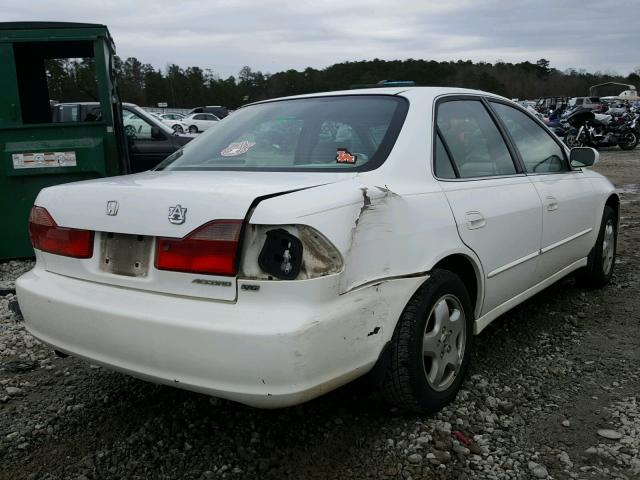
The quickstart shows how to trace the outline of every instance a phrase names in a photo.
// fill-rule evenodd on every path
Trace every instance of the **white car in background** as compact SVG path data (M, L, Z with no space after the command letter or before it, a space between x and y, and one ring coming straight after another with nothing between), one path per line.
M217 122L221 120L218 117L210 113L193 113L183 118L182 122L187 125L188 133L197 133L202 132L213 126Z
M148 380L202 392L259 407L283 407L307 401L371 371L386 399L406 409L431 413L454 399L470 362L473 338L497 317L574 271L588 285L602 287L611 278L615 263L620 201L608 179L587 168L596 162L599 153L589 148L568 149L537 119L515 103L489 93L465 89L404 87L334 92L267 101L243 107L219 124L214 135L202 134L167 159L153 171L55 186L40 191L30 216L29 229L37 260L34 268L16 281L17 295L29 332L55 349Z
M188 127L183 121L184 116L179 114L171 113L160 114L155 112L148 112L153 116L166 125L170 127L174 132L179 133L185 133L188 131Z

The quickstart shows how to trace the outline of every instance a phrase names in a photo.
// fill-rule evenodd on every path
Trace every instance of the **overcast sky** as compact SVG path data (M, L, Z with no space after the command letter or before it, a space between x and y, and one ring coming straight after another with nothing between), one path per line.
M102 23L110 28L120 57L136 56L140 61L162 68L172 62L184 67L194 65L211 69L221 76L236 75L242 66L271 73L287 69L322 68L337 62L371 59L417 59L495 61L500 60L514 62L547 58L556 69L583 68L589 71L614 71L625 75L640 67L640 2L636 0L452 0L397 2L386 0L332 0L324 1L232 0L224 1L202 0L81 0L2 0L2 20L7 21L45 20Z

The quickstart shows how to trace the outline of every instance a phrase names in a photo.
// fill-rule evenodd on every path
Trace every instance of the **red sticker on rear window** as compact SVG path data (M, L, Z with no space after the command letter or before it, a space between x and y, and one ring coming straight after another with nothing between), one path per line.
M355 164L357 160L357 156L351 153L345 148L337 148L336 161L338 163Z

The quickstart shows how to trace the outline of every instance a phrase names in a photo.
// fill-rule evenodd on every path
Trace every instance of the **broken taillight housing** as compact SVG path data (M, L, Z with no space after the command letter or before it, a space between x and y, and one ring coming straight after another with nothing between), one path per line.
M295 280L310 279L342 272L343 264L342 256L335 246L323 235L314 228L304 225L264 225L248 224L245 228L241 261L240 276L247 279L284 280ZM299 239L300 249L296 246L298 242L292 239Z
M238 246L243 220L215 220L200 227L183 238L178 239L161 237L156 239L156 248L155 265L157 269L175 271L225 276L235 276L237 272L237 260Z
M33 248L46 252L81 259L91 258L93 253L93 241L94 235L92 231L86 230L59 227L46 209L35 205L30 212L29 221L29 235Z

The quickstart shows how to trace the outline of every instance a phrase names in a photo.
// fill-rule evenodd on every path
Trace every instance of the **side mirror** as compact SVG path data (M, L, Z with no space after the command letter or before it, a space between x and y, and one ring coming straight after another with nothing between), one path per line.
M598 162L599 158L599 152L593 148L587 147L576 147L571 149L570 154L570 162L572 168L576 168L589 167L594 165Z
M164 140L165 138L162 132L159 127L155 126L151 126L151 138L155 140Z

